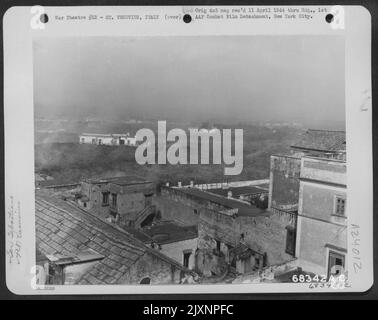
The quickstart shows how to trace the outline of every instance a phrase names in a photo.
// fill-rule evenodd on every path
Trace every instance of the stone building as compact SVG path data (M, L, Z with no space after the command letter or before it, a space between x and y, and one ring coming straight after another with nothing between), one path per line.
M198 244L198 233L197 226L186 227L178 224L174 221L161 221L142 229L143 232L150 237L152 241L151 243L153 247L157 247L160 251L160 252L173 259L185 267L191 269L191 270L195 268L195 255Z
M298 259L298 264L306 270L321 275L328 275L336 273L339 267L345 267L347 263L347 197L346 174L346 162L338 160L310 157L303 157L301 161L300 189L299 194L298 223L296 256Z
M162 195L167 203L175 203L176 212L184 212L183 216L179 213L181 221L189 224L198 223L198 249L196 253L196 270L206 277L226 275L231 267L238 273L245 273L261 269L267 266L287 262L293 260L294 252L287 252L287 228L295 228L296 216L284 211L274 212L259 208L246 201L238 200L195 188L176 188L162 187Z
M112 134L92 133L84 133L80 135L79 140L80 144L86 144L103 145L120 146L118 145L136 146L137 142L135 137L131 137L129 133L121 134Z
M37 265L44 270L43 277L39 274L39 284L61 285L66 284L98 285L115 284L174 284L196 278L197 274L165 255L159 250L150 247L126 231L95 216L61 199L36 193L36 233Z
M286 211L294 216L298 216L296 223L287 228L287 236L286 240L288 252L295 252L295 256L298 260L297 264L306 271L327 274L334 264L345 265L346 231L346 216L342 217L336 214L331 214L338 208L345 208L346 199L345 195L346 189L346 144L344 131L314 130L308 130L299 142L292 146L292 155L271 155L269 199L269 210L273 212Z
M124 176L122 177L117 177L98 179L89 179L81 182L80 191L77 196L77 200L80 206L84 209L95 213L103 217L106 217L123 226L138 227L142 227L145 221L152 218L148 216L155 214L155 209L152 203L152 199L155 193L155 184L137 176Z

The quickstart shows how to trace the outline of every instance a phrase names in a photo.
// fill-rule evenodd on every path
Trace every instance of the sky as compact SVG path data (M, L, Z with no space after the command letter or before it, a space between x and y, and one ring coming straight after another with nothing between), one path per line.
M40 117L96 118L123 119L138 118L162 120L176 119L181 120L241 121L245 122L264 121L278 121L301 122L310 127L319 127L327 123L341 123L345 122L344 38L334 36L203 36L199 37L105 37L41 38L35 39L33 44L34 72L34 95L35 115Z

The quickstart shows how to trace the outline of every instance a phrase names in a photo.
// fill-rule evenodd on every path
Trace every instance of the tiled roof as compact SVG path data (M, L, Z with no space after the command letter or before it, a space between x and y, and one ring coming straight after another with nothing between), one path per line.
M169 221L164 221L150 227L145 228L142 230L154 240L160 244L165 244L172 243L185 240L193 239L198 237L198 233L197 226L188 227L179 225L176 223Z
M302 136L302 140L292 146L294 148L301 149L314 150L326 152L346 151L346 135L345 131L314 130L311 129L306 131L306 133Z
M91 249L106 257L85 274L79 283L86 284L113 284L118 282L131 265L135 263L146 251L144 247L139 245L130 239L124 239L124 236L120 237L99 226L97 222L93 221L89 221L76 211L73 215L70 208L70 212L54 206L51 203L41 199L36 199L36 232L37 246L40 252L46 255L60 254L70 256L78 254L83 251Z
M37 194L35 203L36 231L36 238L37 250L41 256L56 255L69 257L74 255L78 255L85 251L91 250L105 257L103 260L97 262L78 280L77 284L117 284L122 283L123 277L130 267L138 261L146 252L156 256L180 269L187 270L178 263L153 249L147 247L143 243L127 233L112 225L111 225L63 200L42 194Z

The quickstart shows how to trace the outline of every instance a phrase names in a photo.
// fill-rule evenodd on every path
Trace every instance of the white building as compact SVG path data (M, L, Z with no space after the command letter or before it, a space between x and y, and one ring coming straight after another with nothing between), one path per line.
M88 133L84 133L80 135L80 143L83 144L109 145L123 145L136 146L137 144L136 139L135 137L131 137L129 133L123 134L106 134Z

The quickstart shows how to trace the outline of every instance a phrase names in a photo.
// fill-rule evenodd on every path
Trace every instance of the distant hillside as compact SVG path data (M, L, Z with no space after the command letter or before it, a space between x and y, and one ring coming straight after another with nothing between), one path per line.
M94 177L115 176L131 174L136 174L157 182L170 181L174 182L194 179L198 182L221 181L227 180L231 181L247 179L260 179L269 177L270 158L271 154L288 152L290 147L302 131L298 129L288 128L271 129L262 127L245 127L244 132L244 168L242 174L238 176L223 176L223 165L138 165L135 161L135 148L124 146L107 146L87 145L75 143L44 143L35 145L35 171L49 175L60 182L76 182L85 177Z

